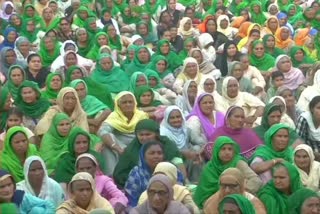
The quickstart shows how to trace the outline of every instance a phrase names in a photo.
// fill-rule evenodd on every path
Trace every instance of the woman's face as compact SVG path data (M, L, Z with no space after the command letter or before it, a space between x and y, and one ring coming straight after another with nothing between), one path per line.
M30 181L31 185L33 184L37 184L41 183L42 184L45 173L40 161L36 160L30 164L28 175L29 183Z
M55 75L52 79L50 85L53 90L58 91L62 88L62 81L60 76L59 75Z
M18 50L22 53L29 53L30 47L30 43L27 41L23 42L21 42L18 48L20 49Z
M23 156L27 153L29 142L28 144L28 140L26 136L26 135L20 132L17 132L11 139L11 144L12 148L17 155L19 156Z
M80 30L77 34L77 35L79 42L86 42L88 38L88 35L86 31L82 30Z
M163 161L164 161L164 156L162 148L158 145L151 145L146 151L144 156L146 164L153 170L157 165L159 163Z
M53 19L54 16L53 11L49 6L48 8L44 9L43 12L43 16L44 20L49 20Z
M231 44L227 49L227 55L230 57L232 57L236 55L237 51L237 47L233 44Z
M160 182L156 182L153 182L149 187L147 191L148 196L148 200L152 208L160 213L164 213L164 212L168 205L170 201L169 196L169 192L166 186L165 186Z
M285 40L289 38L290 34L290 33L289 29L285 28L283 28L280 33L280 36L281 40Z
M274 184L276 189L280 190L282 192L288 192L290 189L290 178L288 172L286 168L282 166L281 166L276 169L275 170L273 174L273 178Z
M150 91L148 91L144 93L140 96L140 103L145 106L146 106L150 105L153 100L152 92Z
M244 110L240 108L234 108L230 113L230 115L227 120L229 127L231 127L233 129L240 129L244 127L245 119L245 117Z
M35 15L35 11L32 7L28 7L26 10L26 12L27 16L32 17Z
M8 41L12 43L15 42L15 41L17 37L17 33L14 31L12 31L8 34L7 39Z
M20 26L22 24L22 20L16 15L12 15L10 19L12 23L16 26Z
M213 97L209 95L205 95L200 101L200 108L202 113L207 116L212 115L214 108L214 101Z
M90 174L94 179L96 172L97 166L95 164L90 158L86 157L83 157L79 159L77 163L77 172L86 172Z
M242 213L240 209L236 204L232 203L224 203L223 208L223 213L227 213L238 214L242 214Z
M63 137L66 137L69 133L71 129L72 125L71 127L71 124L69 120L62 120L57 126L57 130L59 135Z
M8 177L1 181L0 182L0 200L1 202L5 202L10 203L15 191L15 186L12 178L10 177Z
M136 87L141 86L147 85L147 82L145 76L141 75L137 78L136 83Z
M100 47L106 45L108 45L108 40L106 36L104 35L100 35L97 39L97 41Z
M190 77L194 77L196 76L198 71L197 66L199 66L195 63L188 63L185 67L185 73Z
M119 101L119 107L121 111L124 115L132 114L134 110L135 106L134 97L133 99L132 95L128 94L123 96L122 96Z
M7 120L7 127L10 128L14 126L20 126L22 122L22 118L15 114L11 114L11 116L10 114Z
M9 4L7 4L5 8L5 11L3 11L7 14L11 14L13 11L13 7Z
M280 123L282 115L280 111L279 110L271 112L268 116L268 122L269 126L273 126L272 125Z
M76 65L77 63L77 58L75 54L74 53L71 53L67 54L65 61L65 65L68 67L73 66L71 65Z
M63 98L63 109L68 112L73 112L73 111L75 108L77 101L76 96L73 92L69 92L65 94Z
M158 61L156 65L157 67L158 72L162 73L163 72L166 70L166 62L163 60L159 60L161 61Z
M274 5L270 7L269 12L271 15L276 15L278 12L278 10L276 6Z
M203 62L203 57L201 52L199 51L193 51L192 56L195 60L196 59L199 65Z
M266 46L269 48L274 48L275 46L275 40L273 36L269 36L269 37L266 42Z
M184 25L183 27L185 31L189 31L191 28L192 24L191 20L188 20Z
M51 51L54 50L54 44L53 40L49 37L46 37L44 41L47 51Z
M295 98L293 94L290 90L284 90L286 91L282 92L281 96L285 99L286 105L287 107L291 107L295 106Z
M10 78L15 86L19 86L22 83L24 79L24 75L20 68L15 68L11 71L10 76Z
M221 19L220 26L222 29L226 29L228 27L229 23L227 19L223 19L222 21Z
M35 90L33 88L29 87L24 87L21 91L22 100L26 103L28 104L32 104L32 103L36 102L37 98L37 94Z
M141 63L145 64L149 62L150 58L150 56L148 50L145 48L143 48L139 50L138 54L138 58Z
M196 97L197 95L198 90L196 82L191 82L187 90L188 97Z
M214 91L215 86L215 82L211 79L207 79L204 83L204 91L208 93L213 93Z
M34 70L40 70L42 66L41 59L39 56L36 56L32 57L32 58L28 64L29 69Z
M233 159L234 155L234 148L232 144L225 144L221 149L219 153L219 158L223 164L225 164L229 162Z
M295 54L294 57L297 61L302 62L304 57L304 52L302 50L298 50Z
M113 62L111 58L109 57L104 57L106 58L102 58L99 63L105 72L109 72L112 68L113 66Z
M75 89L77 92L79 99L82 100L86 97L87 94L86 87L82 82L78 84L77 85Z
M236 179L236 178L229 176L221 176L220 181L220 188L221 196L224 197L231 194L242 194L240 185L239 184Z
M148 27L144 24L140 24L138 27L138 33L141 35L147 35L148 33Z
M257 44L253 49L254 56L255 54L256 56L256 57L260 58L264 56L264 47L262 43Z
M253 7L254 14L255 13L257 14L260 13L260 6L256 5Z
M115 27L113 25L109 25L107 30L109 31L107 32L110 37L113 38L117 35ZM110 14L109 16L111 17Z
M89 149L89 140L87 136L80 134L76 137L74 145L74 151L77 157L78 156L81 154L86 153Z
M313 197L306 199L303 203L301 209L301 214L316 214L320 213L320 201L319 197Z
M233 79L232 79L228 81L227 88L227 93L228 97L232 98L236 98L234 97L238 96L239 88L238 81Z
M6 63L10 65L15 64L16 60L16 55L14 51L15 50L8 50L7 52L6 50L5 57L5 61L8 62Z
M158 83L157 79L155 78L157 77L152 77L152 76L148 78L148 82L150 87L152 88L156 86Z
M165 55L167 55L170 51L170 47L168 43L167 42L163 44L160 48L160 52Z
M169 125L175 128L181 128L183 121L183 119L180 111L178 110L173 110L169 115L168 119L168 123L171 124Z
M80 79L84 78L83 77L83 74L80 69L76 69L72 72L71 76L71 80Z
M289 57L284 57L280 59L277 65L278 69L282 72L289 72L292 66L291 59L290 61Z
M289 143L289 134L287 129L280 129L278 132L273 135L272 140L273 149L278 152L281 151L283 151L288 147Z
M10 94L7 96L7 99L4 104L3 110L5 111L9 111L12 106L12 98Z
M241 79L244 73L243 68L242 70L242 65L240 63L236 63L238 64L235 64L232 70L232 76L236 78L237 79Z
M88 181L82 180L78 180L71 183L72 187L71 186L74 201L75 201L78 206L85 209L86 208L87 208L90 202L93 195L93 191L91 185Z
M215 22L213 21L215 20L209 20L206 25L207 31L209 33L213 33L217 31L217 27Z
M308 170L310 169L310 165L311 161L309 156L307 152L305 150L301 149L301 150L296 151L294 155L294 161L295 163L299 168L304 170L304 169Z
M88 14L87 11L79 11L79 16L82 20L86 20L88 18Z
M315 121L319 122L320 120L320 103L317 103L314 108L313 108L311 112L313 117Z

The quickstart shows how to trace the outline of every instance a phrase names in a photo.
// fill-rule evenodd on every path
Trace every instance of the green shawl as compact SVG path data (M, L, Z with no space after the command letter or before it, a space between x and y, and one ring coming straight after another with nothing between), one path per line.
M288 214L288 198L289 196L280 191L275 187L274 181L273 179L267 183L258 193L258 195L259 199L263 202L267 210L267 213L274 214L272 213L283 214ZM282 166L286 168L288 172L290 179L290 186L291 194L295 193L298 190L302 188L302 185L299 173L295 166L290 163L286 162L282 162L284 163L277 164L273 169L272 174L278 166Z
M267 19L263 12L261 4L259 1L253 1L255 2L251 2L250 7L251 20L255 23L257 23L261 25L264 25L267 20ZM259 6L260 10L260 12L259 13L255 13L253 9L255 6Z
M91 78L95 81L99 83L104 85L107 89L108 88L111 93L119 93L119 92L128 90L128 86L129 82L128 76L126 74L120 67L114 66L114 62L111 69L112 70L104 70L100 63L102 59L106 58L110 58L113 63L113 60L111 56L107 54L101 54L97 62L96 67L93 72Z
M177 1L186 7L195 6L196 6L197 2L197 0L179 0Z
M121 4L118 3L118 1L114 1L114 4L115 6L118 10L118 12L119 10L122 14L126 7L127 8L129 6L126 2L126 1L123 0Z
M76 15L75 19L74 17L73 24L79 27L84 28L85 26L85 21L87 20L83 20L80 16L80 14L79 16L80 12L86 12L88 15L89 18L92 14L93 16L92 12L90 12L89 8L85 7L87 6L81 5L83 6L80 6L76 12L77 17Z
M289 55L291 59L293 67L300 68L298 67L302 64L312 64L316 62L313 59L306 55L306 54L302 47L297 46L293 46L290 50L290 54ZM297 61L295 57L295 55L300 49L303 52L304 56L303 60L301 61Z
M250 64L253 66L254 66L260 70L261 72L265 72L269 70L275 66L275 59L270 55L266 53L262 56L264 57L259 58L253 53L249 55ZM259 40L257 40L253 42L253 50L257 44L263 44L263 42Z
M34 18L27 18L23 20L23 22L20 33L20 36L24 36L25 37L32 43L33 43L37 40L38 36L37 38L38 33L40 30L40 28L39 27L35 27L35 30L32 32L28 31L27 28L28 22L32 21L36 26L36 19Z
M44 25L42 18L37 12L35 8L32 4L29 4L25 5L25 6L23 10L22 20L30 19L30 18L34 20L35 24L35 27L41 29L45 26ZM35 15L32 17L29 16L26 11L28 8L32 8L34 11Z
M181 155L175 143L171 141L168 137L164 136L160 136L160 127L158 123L153 120L149 119L145 119L138 122L135 129L135 134L136 136L130 144L126 148L124 152L120 157L118 162L114 170L113 177L115 181L120 187L124 187L128 177L130 171L138 164L139 158L139 152L143 144L138 140L137 135L138 131L147 130L155 133L159 136L157 140L163 145L165 160L171 161L176 157L180 157Z
M85 77L85 73L80 66L72 66L68 68L66 74L65 85L67 86L71 83L72 79L71 77L73 73L75 70L79 70L82 72L83 76L82 78L85 82L88 90L88 94L93 96L97 98L107 106L111 109L113 110L114 106L114 104L110 91L102 84L101 84L94 80L90 77Z
M143 76L146 80L147 83L148 81L148 80L145 74L141 72L137 72L133 73L133 74L130 79L129 88L129 92L130 90L133 94L135 92L137 85L137 81L140 76Z
M168 75L168 74L172 74L172 70L171 72L168 68L168 60L166 59L167 58L161 55L159 55L153 58L152 59L151 63L147 66L147 69L150 69L157 72L160 78L162 79ZM165 61L166 65L166 70L163 72L159 72L157 68L157 63L162 60Z
M317 50L316 52L317 56L316 54L317 60L320 60L320 32L318 32L315 37L314 40L315 49Z
M126 57L124 61L121 63L121 67L124 71L127 70L128 66L130 65L133 60L130 59L130 52L134 52L134 57L136 53L136 51L138 47L138 46L133 44L131 45L127 48L126 55Z
M97 33L101 30L97 27L97 29L92 29L90 25L92 22L96 22L96 18L92 16L91 16L87 18L84 23L84 27L86 30L88 34L89 38L94 38L94 37L96 34Z
M3 33L5 29L8 25L8 23L5 19L1 18L0 19L0 27L1 35Z
M129 77L135 72L139 71L144 72L144 71L149 64L150 63L144 64L142 64L139 59L139 51L143 49L146 49L148 51L150 59L151 61L151 56L149 51L147 47L145 46L140 46L136 48L136 53L132 62L130 63L125 71Z
M40 46L39 55L41 56L43 67L49 67L60 54L60 46L61 46L57 40L54 40L50 37L45 37L41 39ZM45 40L46 38L50 38L54 44L54 51L52 55L50 55L45 44Z
M149 85L151 88L150 84L150 78L152 78L152 77L156 79L157 84L153 87L152 88L153 89L157 90L156 89L164 88L164 87L161 82L161 77L160 79L159 74L155 71L151 69L146 69L145 72L144 72L148 79Z
M2 87L0 91L0 133L5 130L6 126L6 124L8 116L8 110L7 112L4 108L8 98L10 94L9 95L9 91L7 87Z
M136 88L134 94L136 98L138 108L139 107L147 107L152 106L156 107L162 104L160 101L156 100L154 100L154 93L152 89L148 86L144 85L146 86L140 86ZM140 100L141 96L145 93L147 92L151 92L152 96L151 103L150 103L147 105L142 104Z
M238 144L230 138L226 136L219 136L216 140L212 150L212 157L210 161L206 164L202 171L198 185L194 197L194 201L199 208L203 208L204 202L211 196L219 190L219 178L222 172L228 168L237 166L238 162L242 159L240 155L240 148ZM220 151L225 144L231 144L234 149L234 157L229 163L223 164L220 159L219 156Z
M224 205L226 202L226 201L230 199L235 201L239 208L241 212L241 213L246 214L256 214L255 208L254 207L251 201L250 201L244 196L240 194L232 194L225 196L221 202L219 204L219 213L224 213Z
M174 52L171 50L171 46L169 41L165 39L163 39L159 41L157 45L157 50L156 52L152 57L153 60L156 56L161 55L165 57L167 59L168 63L168 68L170 71L174 71L177 68L183 64L183 62L181 58ZM161 48L164 44L168 44L169 46L169 53L167 55L163 55L162 51L161 53Z
M263 42L265 50L265 54L266 53L272 56L272 57L276 58L280 55L285 53L282 49L275 47L274 47L272 51L271 49L267 47L267 39L268 41L269 37L273 37L275 42L276 42L276 39L274 35L270 34L266 34L263 38Z
M158 0L154 3L156 4L151 5L150 1L145 1L145 5L143 6L145 6L145 10L149 12L151 14L155 14L157 11L160 6L161 8L161 4L159 0Z
M34 119L40 119L41 116L48 110L50 106L50 102L45 98L41 96L41 93L39 89L38 84L32 81L25 80L21 85L18 90L17 100L15 101L17 108L18 106L25 116L30 117ZM23 100L21 93L23 88L26 88L24 87L29 87L33 89L37 94L37 99L35 103L25 103Z
M87 43L86 41L87 45L83 47L82 47L79 45L77 39L78 41L78 34L79 30L77 31L76 32L76 38L75 40L78 48L78 52L77 52L80 56L84 57L88 54L91 49L92 40L90 39L92 39L89 34L87 30L83 28L78 28L81 29L82 29L86 31L87 35Z
M19 132L23 133L26 137L27 139L27 135L25 131L25 128L20 126L14 126L7 131L6 136L4 142L4 149L1 154L1 165L0 163L1 168L7 170L13 177L15 181L15 182L19 182L23 180L24 179L23 166L15 152L11 144L12 137L18 133ZM33 155L37 155L37 150L35 146L35 145L28 143L28 148L26 154L26 158Z
M95 97L90 95L86 95L86 97L80 100L81 105L83 109L89 117L95 117L95 115L101 111L106 110L104 109L109 109L107 106L98 99ZM87 86L84 80L80 79L75 79L77 80L73 80L70 84L70 87L74 88L75 90L78 85L78 84L83 83L86 89L86 94L88 90L87 87Z
M97 59L99 56L99 51L101 46L100 45L98 42L98 38L103 35L104 36L108 39L108 35L104 32L99 32L95 35L93 43L93 46L86 56L86 58L90 59L94 61L97 61ZM109 41L108 42L109 44Z
M78 135L82 135L86 136L89 141L89 143L88 150L85 152L94 155L97 160L102 171L105 171L105 166L104 161L100 153L97 153L97 152L90 149L91 140L90 137L89 133L78 127L74 127L68 137L67 150L68 151L63 154L62 154L58 162L55 173L55 180L59 183L69 183L71 180L74 174L76 174L75 164L76 162L76 157L77 159L74 149L75 145L75 141Z
M187 38L184 42L183 46L184 46L183 50L180 51L178 55L181 60L183 60L187 57L188 57L189 52L186 48L186 46L190 43L194 44L195 40L193 37L191 37Z
M17 68L21 70L23 75L23 82L26 78L26 74L24 69L19 65L14 65L10 66L8 73L8 79L5 85L4 84L4 88L8 88L9 91L13 99L16 100L18 93L19 86L16 86L13 82L11 78L11 73L13 69Z
M52 99L56 99L59 92L60 91L54 91L51 86L51 82L53 78L53 77L58 76L60 77L61 81L64 81L63 80L63 79L61 75L62 74L57 73L51 73L47 76L46 81L46 88L43 92L42 90L42 97L43 97L49 100ZM63 82L62 82L62 83L63 86Z
M123 47L121 41L121 36L117 34L115 35L115 39L111 38L108 32L109 32L108 29L109 26L113 26L112 24L108 24L104 26L103 31L107 33L108 35L109 45L112 50L115 49L119 51L121 51Z
M310 198L317 197L315 198L319 198L319 195L315 192L309 189L305 188L301 188L293 193L288 199L288 203L289 213L292 214L300 214L301 212L302 206L305 201Z
M293 150L289 140L289 144L285 150L281 151L275 151L273 147L272 139L275 134L281 129L286 129L290 131L289 127L287 125L279 123L280 124L275 124L270 127L267 131L264 136L264 141L265 145L258 147L254 154L252 156L251 160L254 160L254 158L258 157L263 159L264 161L271 160L275 158L282 158L287 161L291 163L293 162Z
M42 138L40 150L39 149L40 154L44 161L46 165L48 173L48 175L51 175L55 170L57 166L58 161L61 155L62 154L67 151L67 143L68 135L66 136L61 136L58 131L58 127L60 122L67 120L71 123L69 116L64 113L57 113L53 118L49 129ZM70 128L71 130L71 126L70 124Z

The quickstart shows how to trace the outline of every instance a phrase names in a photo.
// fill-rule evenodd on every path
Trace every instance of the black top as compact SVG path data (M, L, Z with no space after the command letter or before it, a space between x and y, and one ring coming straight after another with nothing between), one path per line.
M26 79L38 83L39 88L41 88L45 87L45 82L47 77L50 72L47 69L43 68L42 68L36 76L36 77L33 76L29 70L28 66L25 71L26 73Z

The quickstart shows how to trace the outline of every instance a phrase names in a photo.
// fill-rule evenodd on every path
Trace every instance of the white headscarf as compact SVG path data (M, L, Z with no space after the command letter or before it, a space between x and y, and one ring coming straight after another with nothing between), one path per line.
M16 13L14 12L15 8L14 10L14 4L10 1L4 1L2 6L2 10L0 14L0 17L5 20L8 21L11 15ZM10 5L13 9L11 14L6 14L5 10L8 5Z
M281 100L284 105L284 109L285 108L283 112L282 111L281 123L285 123L286 124L291 128L295 129L295 124L294 122L287 113L286 101L285 100L282 96L275 96L271 98L270 97L269 103L272 103L275 102L273 101L277 99Z

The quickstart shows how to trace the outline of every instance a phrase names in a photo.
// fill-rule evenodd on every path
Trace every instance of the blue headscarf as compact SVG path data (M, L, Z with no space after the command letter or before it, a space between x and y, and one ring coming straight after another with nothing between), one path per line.
M10 42L8 41L8 37L9 33L14 32L16 33L16 39L18 36L16 29L12 27L7 27L3 33L4 40L1 44L0 46L0 50L4 48L5 47L15 48L14 47L14 42L16 41Z

